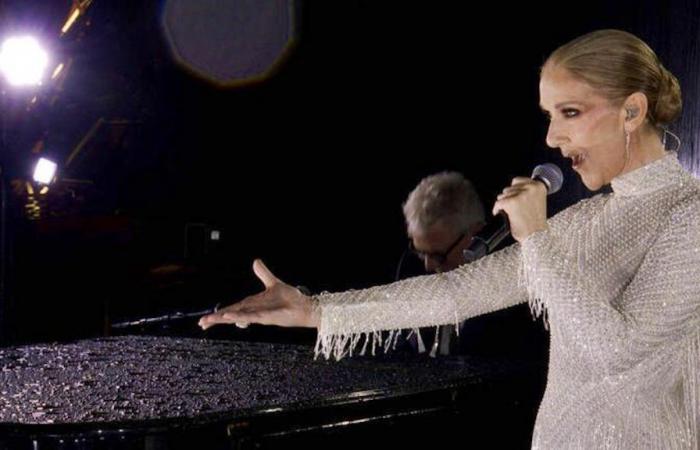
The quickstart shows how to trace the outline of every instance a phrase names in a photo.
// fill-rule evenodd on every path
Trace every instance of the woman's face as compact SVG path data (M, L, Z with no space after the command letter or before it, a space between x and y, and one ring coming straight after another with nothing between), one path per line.
M571 76L567 70L559 67L545 67L540 80L540 105L550 120L546 141L548 146L560 149L563 156L571 159L573 168L581 177L587 188L594 191L607 184L623 171L626 162L625 155L624 117L621 106L615 106L588 84Z

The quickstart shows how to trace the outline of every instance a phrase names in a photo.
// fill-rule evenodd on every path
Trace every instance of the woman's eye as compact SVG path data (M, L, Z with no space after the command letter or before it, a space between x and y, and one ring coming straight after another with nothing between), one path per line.
M563 116L567 118L570 118L575 117L579 115L579 110L571 108L567 108L562 110L561 111Z

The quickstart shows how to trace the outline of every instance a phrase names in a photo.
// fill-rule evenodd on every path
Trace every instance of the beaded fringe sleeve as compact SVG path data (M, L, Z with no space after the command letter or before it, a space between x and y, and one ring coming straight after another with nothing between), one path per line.
M523 242L447 273L415 278L380 287L318 296L321 320L315 354L338 358L378 346L390 347L400 329L452 323L526 301L536 315L543 315L550 328L550 355L547 386L538 414L532 439L533 448L698 449L700 365L700 188L697 181L680 166L674 153L613 180L613 194L599 195L575 204L549 220L549 230L533 234Z
M369 347L374 355L377 347L383 347L387 352L396 342L402 329L414 329L420 327L452 323L457 324L465 318L480 315L526 301L526 291L514 281L519 269L520 247L515 245L473 263L445 273L415 277L383 286L337 293L325 293L315 297L321 312L321 318L316 346L316 357L320 354L327 358L333 357L337 359L351 355L359 346L359 353L364 354ZM482 282L488 275L490 282Z
M391 349L404 329L416 330L421 327L454 324L458 330L458 324L463 320L510 307L528 301L520 245L516 244L448 272L416 277L377 287L314 296L316 306L320 311L321 320L315 350L316 357L322 355L327 359L333 357L338 360L357 351L362 356L369 348L374 355L377 348ZM559 230L567 223L575 208L569 208L548 221L551 229ZM529 301L534 316L546 315L541 302Z

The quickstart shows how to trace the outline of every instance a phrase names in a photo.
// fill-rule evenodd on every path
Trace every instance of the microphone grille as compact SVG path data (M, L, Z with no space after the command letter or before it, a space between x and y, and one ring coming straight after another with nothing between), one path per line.
M532 173L532 179L538 179L544 182L547 187L548 194L552 194L560 190L563 183L563 175L561 169L553 163L545 163L535 167Z

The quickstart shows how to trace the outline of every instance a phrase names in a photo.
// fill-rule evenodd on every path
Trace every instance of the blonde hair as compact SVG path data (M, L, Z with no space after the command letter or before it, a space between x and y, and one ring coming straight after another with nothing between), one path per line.
M408 234L411 235L418 230L425 231L436 223L441 222L458 230L466 232L472 225L484 222L484 211L482 203L471 182L458 172L443 172L423 178L409 195L403 206L404 215L408 229Z
M558 48L551 54L542 67L542 71L550 67L561 67L593 87L600 90L605 97L614 102L621 102L630 95L636 92L644 93L648 101L647 120L658 129L664 128L679 116L682 106L681 90L677 78L662 65L654 51L643 41L630 33L618 30L607 29L592 32L577 38Z

